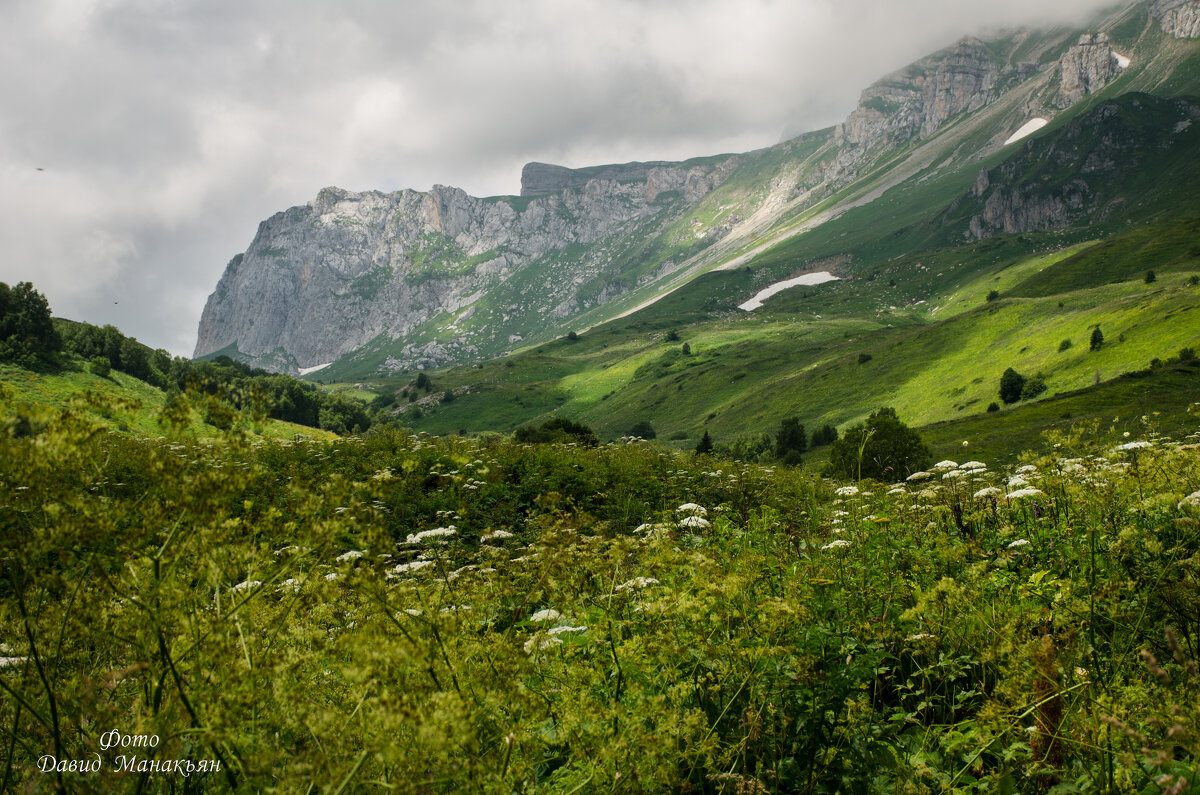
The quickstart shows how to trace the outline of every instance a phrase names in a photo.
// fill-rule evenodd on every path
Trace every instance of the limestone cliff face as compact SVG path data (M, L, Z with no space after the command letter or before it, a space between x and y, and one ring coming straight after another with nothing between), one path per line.
M978 109L996 98L1001 69L992 59L984 42L973 38L965 38L948 51L918 62L877 82L863 92L857 107L837 129L835 140L843 146L838 163L844 168L874 149L889 144L902 144L914 138L926 138L936 132L945 122L961 113Z
M1060 108L1068 107L1084 97L1101 89L1120 73L1120 66L1106 34L1082 34L1077 44L1071 47L1061 58L1059 64L1060 87L1053 104Z
M1178 38L1200 38L1200 0L1153 0L1150 4L1150 14L1159 21L1163 31Z
M427 366L512 347L555 316L556 306L582 306L596 297L581 295L581 288L612 267L613 253L601 243L669 212L672 206L697 201L720 183L737 162L733 160L688 168L656 163L593 169L599 177L550 166L525 170L538 197L527 201L508 197L479 199L456 188L436 186L428 192L356 193L328 187L306 206L294 207L263 222L248 250L231 260L202 314L195 356L212 353L235 343L239 352L270 369L292 370L328 363L377 339L414 338L390 364L393 369ZM473 316L480 298L507 283L512 303L495 309L494 323ZM434 327L450 333L413 334ZM554 270L553 278L541 278L546 269Z

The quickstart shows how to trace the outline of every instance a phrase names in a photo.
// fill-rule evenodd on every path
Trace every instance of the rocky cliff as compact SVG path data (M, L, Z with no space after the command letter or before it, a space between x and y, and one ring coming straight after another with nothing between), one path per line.
M1164 99L1144 94L1130 94L1102 103L1043 140L1027 140L1017 151L993 170L981 170L970 192L949 207L942 222L950 224L966 223L965 237L971 241L992 236L1063 228L1083 220L1101 225L1110 214L1119 210L1128 214L1130 206L1145 204L1137 186L1154 185L1157 175L1174 172L1200 154L1200 124L1200 105L1181 99Z
M1163 31L1178 38L1200 38L1200 0L1153 0L1150 4L1150 14L1159 21Z
M1066 108L1091 93L1098 91L1110 82L1121 70L1117 54L1113 50L1108 36L1103 33L1085 34L1061 58L1059 64L1059 91L1053 103L1060 108Z
M475 198L459 189L437 186L428 192L358 193L327 187L308 205L288 209L263 222L248 250L231 261L203 311L195 353L198 357L235 346L238 353L264 366L292 371L324 364L377 340L412 339L386 366L395 369L430 366L484 352L494 354L562 317L561 306L579 307L594 299L595 281L614 275L614 252L602 243L639 225L674 216L671 208L697 201L720 183L737 162L735 158L705 165L637 164L592 169L599 177L550 166L526 167L526 188L538 194L535 199Z

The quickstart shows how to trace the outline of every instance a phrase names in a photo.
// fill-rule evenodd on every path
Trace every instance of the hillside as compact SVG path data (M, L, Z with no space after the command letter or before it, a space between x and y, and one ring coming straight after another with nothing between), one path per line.
M772 263L782 256L794 269L805 262L850 254L874 260L960 241L978 215L976 237L989 233L1008 198L989 196L991 214L962 201L953 211L972 215L947 219L945 234L908 228L931 204L946 208L1024 143L1004 144L1013 132L1035 117L1050 119L1049 133L1090 110L1098 100L1136 91L1164 98L1200 92L1197 46L1177 6L1134 4L1081 30L1020 31L989 40L965 39L867 87L856 109L842 124L754 152L698 158L678 163L639 163L571 169L534 162L523 171L522 196L475 198L452 188L382 194L327 189L307 206L293 208L264 222L249 249L232 260L205 310L196 355L226 354L285 372L320 370L320 379L352 381L490 358L603 323L644 306L716 269L734 269L752 261L756 284L785 276ZM1073 213L1028 209L1026 229L1056 229L1093 220L1112 209L1087 206ZM890 237L868 252L859 238L884 229L860 221L887 217ZM847 252L839 234L853 218L856 252ZM999 193L1008 176L996 173L989 184Z
M1009 367L1030 375L1041 373L1049 387L1042 400L1116 378L1200 345L1200 316L1195 311L1200 252L1194 241L1200 226L1194 166L1200 146L1188 121L1195 104L1128 93L1098 103L1087 113L1031 139L990 168L1030 196L1054 196L1067 184L1105 212L1082 210L1060 230L994 234L971 241L972 219L989 200L982 176L956 196L939 181L897 190L800 238L766 251L736 271L712 272L639 312L584 333L497 361L435 375L437 384L465 393L452 403L425 402L400 414L411 426L436 432L504 430L557 412L587 422L609 438L625 434L639 421L651 422L661 438L692 446L706 429L719 441L774 431L784 417L797 416L808 428L850 425L882 405L894 406L905 420L920 426L982 414L997 397L1000 375ZM833 270L840 280L783 291L750 313L735 306L772 279L814 270ZM1091 351L1088 338L1099 327L1107 342ZM997 428L1007 421L1003 411L987 418Z

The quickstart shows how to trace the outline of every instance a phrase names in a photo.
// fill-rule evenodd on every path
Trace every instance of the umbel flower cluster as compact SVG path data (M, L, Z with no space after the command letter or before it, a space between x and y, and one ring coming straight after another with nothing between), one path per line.
M900 483L830 482L805 471L695 458L636 441L592 448L428 438L394 431L327 442L134 438L97 429L69 408L25 437L0 436L0 542L7 572L0 598L0 724L9 728L4 778L10 788L109 791L130 785L106 758L98 770L37 770L38 758L85 759L105 732L163 738L142 760L215 760L185 782L192 791L374 791L879 792L1188 791L1200 760L1197 647L1200 630L1200 453L1196 439L1132 439L1085 447L1062 439L1055 453L1012 466L944 461ZM158 766L151 789L185 788Z

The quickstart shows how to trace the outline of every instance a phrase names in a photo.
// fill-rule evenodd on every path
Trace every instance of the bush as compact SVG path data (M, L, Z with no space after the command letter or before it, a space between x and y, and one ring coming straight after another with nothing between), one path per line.
M645 439L654 439L657 435L655 430L650 422L645 420L641 420L634 425L630 430L629 435L639 437Z
M554 417L539 426L529 425L518 428L513 435L517 442L532 444L575 443L588 447L594 447L598 445L598 439L594 431L587 426L562 417Z
M1026 380L1020 394L1020 399L1025 400L1034 398L1046 391L1047 387L1042 376L1038 374Z
M833 443L830 455L830 468L836 474L855 479L868 478L884 481L899 480L928 465L932 459L932 454L917 432L902 423L892 408L881 408L866 421L847 430L839 440Z
M1150 284L1156 282L1156 273L1152 270L1150 270L1145 273L1144 282L1146 284Z
M1090 338L1090 351L1096 351L1104 344L1104 336L1099 327L1097 326L1093 331Z
M994 401L988 404L987 411L988 413L992 413L1000 411L1000 405Z
M1060 342L1058 349L1059 352L1064 352L1068 350L1072 347L1072 343L1070 339L1065 339Z
M1000 293L996 290L992 290L987 294L986 301L990 303L1000 298Z
M870 354L863 352L858 355L858 363L863 364L869 361L874 357Z
M1193 348L1189 347L1185 347L1180 349L1177 355L1179 360L1182 362L1190 362L1196 360L1196 354Z
M108 359L102 356L96 356L91 360L90 367L90 371L95 375L102 378L108 378L111 372L111 365Z
M1002 401L1007 404L1011 404L1020 400L1025 383L1025 378L1010 367L1004 371L1000 380L999 395Z

